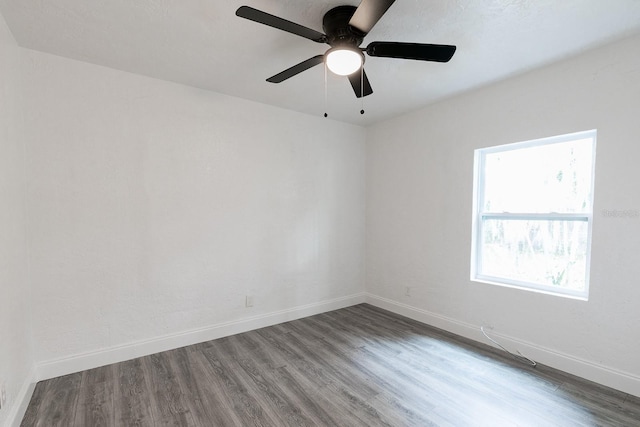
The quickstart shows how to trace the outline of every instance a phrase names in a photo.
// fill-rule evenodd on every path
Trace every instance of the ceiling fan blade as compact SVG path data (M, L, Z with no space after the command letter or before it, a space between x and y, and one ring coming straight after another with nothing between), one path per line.
M313 57L291 67L265 80L272 83L280 83L289 78L294 76L315 66L322 63L324 60L324 55L318 55Z
M326 43L326 36L319 32L276 16L267 13L248 6L242 6L235 11L237 16L263 24L275 28L303 37L319 43Z
M362 70L362 75L360 70L348 76L350 82L357 98L361 98L363 96L362 94L364 91L364 96L367 96L373 93L372 89L364 69L360 69Z
M362 0L350 20L349 25L365 34L369 33L371 30L388 9L396 0Z
M408 59L427 61L444 62L448 62L452 57L456 50L456 46L448 45L423 44L417 43L386 42L372 42L367 46L366 51L368 55L376 57L386 57Z

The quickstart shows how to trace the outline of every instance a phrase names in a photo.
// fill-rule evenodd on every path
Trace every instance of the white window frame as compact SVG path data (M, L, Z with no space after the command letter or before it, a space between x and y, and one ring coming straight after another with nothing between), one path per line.
M589 293L590 265L592 234L595 164L597 129L586 131L491 147L476 149L474 153L474 175L471 258L471 281L514 288L588 301ZM589 205L585 213L526 213L484 212L484 176L485 158L487 154L516 150L578 140L592 138L591 192L590 190ZM587 238L585 282L584 290L575 290L537 283L518 280L510 278L492 276L483 274L478 270L482 265L482 222L487 219L542 220L587 221Z

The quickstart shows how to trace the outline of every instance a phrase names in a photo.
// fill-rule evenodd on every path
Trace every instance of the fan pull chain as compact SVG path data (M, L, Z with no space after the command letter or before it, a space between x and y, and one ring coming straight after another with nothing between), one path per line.
M364 110L364 68L362 65L360 69L361 71L361 109L360 114L363 115L365 111Z
M328 100L327 102L328 97L327 92L327 69L326 60L324 63L324 92L325 110L324 117L327 118L328 116L327 112L328 108Z

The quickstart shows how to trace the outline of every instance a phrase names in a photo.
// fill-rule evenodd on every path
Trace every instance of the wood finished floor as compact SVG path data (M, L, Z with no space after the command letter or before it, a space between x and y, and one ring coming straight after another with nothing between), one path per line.
M640 399L540 365L536 369L525 366L490 347L475 343L380 309L364 304L266 328L44 381L38 383L21 427L42 426L439 426L626 426L640 426Z

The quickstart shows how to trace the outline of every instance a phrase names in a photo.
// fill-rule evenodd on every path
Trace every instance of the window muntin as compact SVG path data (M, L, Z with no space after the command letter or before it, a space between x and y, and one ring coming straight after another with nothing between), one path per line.
M592 212L594 159L596 134L596 130L579 133L475 150L474 208L471 271L472 280L588 299L588 287Z

